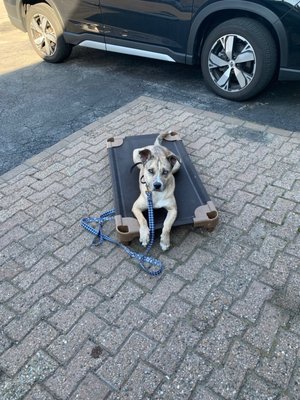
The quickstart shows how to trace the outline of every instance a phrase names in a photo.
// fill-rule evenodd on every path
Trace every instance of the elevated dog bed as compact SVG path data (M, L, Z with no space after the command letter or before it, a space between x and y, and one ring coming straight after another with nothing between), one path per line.
M112 177L115 214L116 229L118 236L118 240L123 243L128 243L134 238L139 236L139 224L131 212L132 206L139 195L139 168L134 168L131 173L130 171L133 164L132 155L134 149L154 144L154 142L158 134L149 134L122 138L111 138L107 140L107 146ZM181 166L178 172L174 175L176 183L175 194L178 210L177 218L173 226L177 226L191 224L195 227L202 227L212 230L216 226L218 219L218 213L195 169L178 134L172 133L163 141L163 145L168 148L181 159ZM158 209L154 211L155 223L155 229L161 229L167 212L163 209Z

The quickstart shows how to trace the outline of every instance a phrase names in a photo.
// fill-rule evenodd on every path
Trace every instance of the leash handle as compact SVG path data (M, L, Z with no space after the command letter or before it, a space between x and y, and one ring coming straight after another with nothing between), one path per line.
M115 210L116 209L112 209L102 214L98 217L87 217L82 219L80 223L82 227L91 233L96 236L93 241L93 245L101 245L105 240L116 245L123 249L131 258L135 258L139 261L139 265L143 271L152 276L158 276L163 270L163 265L161 261L153 257L147 256L154 242L154 217L152 197L152 193L147 191L146 191L148 207L148 221L150 232L150 239L148 244L144 253L139 253L132 250L123 244L108 236L104 234L102 230L104 223L114 218ZM98 223L99 225L98 230L92 227L90 223ZM151 266L157 267L153 270L150 270ZM149 264L148 269L144 264Z

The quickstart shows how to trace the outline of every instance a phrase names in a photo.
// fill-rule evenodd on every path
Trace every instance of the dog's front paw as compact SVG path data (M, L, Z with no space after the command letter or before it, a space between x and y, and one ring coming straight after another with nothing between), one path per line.
M141 227L140 230L140 236L139 240L142 245L142 246L146 247L149 242L150 238L150 234L149 229L146 225L146 227Z
M169 249L170 245L170 235L168 234L162 234L160 240L160 246L163 251L165 251Z

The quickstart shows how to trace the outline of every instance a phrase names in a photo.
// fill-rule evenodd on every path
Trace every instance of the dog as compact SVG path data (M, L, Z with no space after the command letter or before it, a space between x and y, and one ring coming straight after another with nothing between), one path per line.
M150 233L148 225L143 213L148 208L146 192L147 190L152 192L153 208L165 208L167 212L160 238L160 247L165 252L170 246L170 232L173 224L177 216L177 206L174 194L175 186L175 180L174 175L180 167L180 159L168 149L162 145L162 140L173 132L159 134L153 145L147 146L143 148L138 148L133 151L133 163L140 168L139 181L140 195L134 203L132 208L132 212L136 218L139 224L139 239L142 245L146 247L150 238Z

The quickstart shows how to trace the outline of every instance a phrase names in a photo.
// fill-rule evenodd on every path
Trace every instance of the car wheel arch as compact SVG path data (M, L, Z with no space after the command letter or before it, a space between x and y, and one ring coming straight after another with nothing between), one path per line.
M22 17L24 29L26 32L26 13L27 9L26 7L40 3L48 4L55 12L61 24L61 26L64 26L64 23L60 13L55 3L51 0L16 0L17 4L17 8L19 12Z
M237 0L230 0L226 1L218 1L207 6L199 11L192 23L189 36L187 48L187 64L197 64L199 57L199 52L204 41L204 38L202 32L207 32L206 26L209 19L225 11L234 11L236 16L236 17L249 15L249 18L259 17L260 21L264 21L268 28L273 34L275 40L278 45L279 63L280 66L285 66L288 58L288 39L283 25L276 14L270 10L258 4L246 1L241 2ZM233 18L231 13L231 17L226 18L222 17L220 23ZM239 16L239 10L241 14Z

